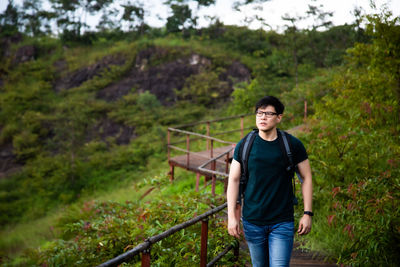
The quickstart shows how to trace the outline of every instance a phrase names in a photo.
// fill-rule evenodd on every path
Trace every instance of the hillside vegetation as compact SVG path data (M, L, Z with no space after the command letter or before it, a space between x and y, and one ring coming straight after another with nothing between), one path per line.
M269 94L280 96L288 107L282 127L286 128L303 123L303 102L308 101L309 114L302 131L297 134L304 142L309 153L315 181L315 216L312 234L298 240L306 248L322 252L328 257L341 263L357 266L399 266L400 224L399 220L400 110L400 28L398 19L385 13L368 16L366 31L351 25L333 27L324 31L288 31L283 34L223 25L218 22L205 29L178 34L169 34L155 30L141 36L127 34L118 36L99 34L90 45L42 36L4 35L2 39L0 94L0 123L1 173L0 188L1 262L7 265L96 265L140 243L146 238L224 202L224 196L212 197L208 192L194 193L194 179L182 172L174 185L168 182L166 160L166 129L171 125L248 112L259 97ZM199 232L194 228L165 241L151 251L156 263L163 267L166 262L180 266L191 266L198 260ZM52 216L58 216L48 220L53 228L50 235L44 230L40 248L32 248L27 241L17 237L20 226ZM217 254L225 244L236 242L227 236L223 220L217 217L212 223L210 246L211 254ZM139 197L152 185L159 189L143 200ZM125 188L129 188L124 197L117 195ZM299 215L303 211L300 205L295 211Z

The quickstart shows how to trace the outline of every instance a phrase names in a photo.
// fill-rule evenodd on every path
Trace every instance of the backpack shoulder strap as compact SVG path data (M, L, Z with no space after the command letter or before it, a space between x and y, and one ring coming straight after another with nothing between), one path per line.
M239 161L241 165L241 174L239 188L238 203L241 203L241 200L244 194L245 188L247 184L248 178L248 160L251 148L258 131L259 130L255 129L249 133L244 137L240 147L239 150Z
M241 163L243 162L247 162L250 151L251 148L257 133L258 133L258 130L252 130L244 139L241 145L240 155L240 159Z
M279 129L278 130L278 139L279 139L282 150L286 152L285 154L285 158L287 162L287 168L286 168L288 172L292 172L296 173L296 175L301 183L303 183L303 179L302 179L297 167L297 164L295 167L293 160L293 156L291 146L290 138L288 133Z

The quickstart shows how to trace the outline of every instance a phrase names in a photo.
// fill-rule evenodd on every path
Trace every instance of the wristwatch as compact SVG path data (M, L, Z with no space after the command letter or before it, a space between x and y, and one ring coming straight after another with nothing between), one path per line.
M304 214L311 216L311 217L314 216L313 212L309 211L304 211Z

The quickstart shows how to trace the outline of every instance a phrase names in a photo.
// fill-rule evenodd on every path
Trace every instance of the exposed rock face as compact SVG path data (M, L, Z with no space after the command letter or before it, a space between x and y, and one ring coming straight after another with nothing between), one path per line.
M140 91L148 91L157 96L158 100L164 105L170 105L176 101L175 90L179 91L183 88L186 79L191 76L199 73L210 67L212 63L209 59L197 54L192 54L186 57L175 59L153 66L149 66L148 63L158 59L166 58L168 53L166 50L158 48L150 48L140 52L137 57L135 66L131 70L123 79L108 86L98 92L97 97L109 101L114 101L129 93L134 87ZM245 66L238 62L234 62L224 74L220 75L220 79L228 82L230 89L229 95L233 90L232 86L235 82L246 81L250 79L250 72Z
M179 58L174 58L167 49L155 47L152 47L139 52L136 58L135 64L129 72L120 80L115 82L97 92L97 98L109 101L114 101L119 99L130 92L134 88L140 92L148 91L157 96L158 100L164 105L170 105L177 101L175 92L181 90L185 84L185 80L190 77L210 68L212 63L208 58L194 53L188 56ZM87 67L68 73L54 82L54 90L58 92L79 86L84 82L93 78L99 75L111 65L122 65L126 63L123 56L107 56L98 62ZM226 81L229 89L223 88L223 95L228 97L233 90L234 83L250 80L250 72L244 65L239 62L235 61L226 71L219 76L221 81ZM57 72L62 72L67 68L66 61L59 61L54 64Z
M21 168L21 165L16 162L16 157L13 153L13 145L10 143L5 143L7 144L0 145L0 178L6 177L7 176L17 171Z
M117 123L107 118L100 121L90 129L88 130L87 137L87 141L93 140L97 138L101 139L103 141L107 141L107 137L113 137L118 145L128 144L131 140L137 136L134 133L134 127L129 127L125 125Z
M13 60L13 64L16 65L25 62L30 61L35 59L36 51L35 47L32 45L26 45L28 46L23 46L18 49L15 55Z
M131 91L132 88L136 88L142 91L148 91L157 96L161 103L165 105L174 102L175 97L174 90L180 90L183 86L186 78L199 72L201 68L205 68L211 64L210 60L195 54L189 57L176 59L154 66L148 66L148 63L158 58L161 59L166 57L168 52L166 50L154 48L141 51L137 56L135 65L127 75L121 80L110 85L98 92L97 97L109 101L114 101L127 94Z
M3 37L0 41L0 50L2 51L2 55L1 53L0 57L8 57L12 56L11 49L10 49L12 44L15 44L20 42L24 39L23 38L22 34L19 34L19 33L12 36L7 37Z
M230 86L232 87L233 86L235 82L242 82L244 81L249 82L251 77L251 74L249 70L241 63L237 61L236 61L231 64L227 70L222 76L221 78L228 81Z
M66 90L71 88L80 86L84 82L89 80L97 76L102 74L100 73L108 68L112 65L121 65L125 64L125 60L122 55L115 56L117 55L111 55L105 57L98 62L94 64L89 66L72 72L67 74L54 82L54 91L59 92L62 90ZM59 61L54 64L58 72L66 68L66 64L65 61Z

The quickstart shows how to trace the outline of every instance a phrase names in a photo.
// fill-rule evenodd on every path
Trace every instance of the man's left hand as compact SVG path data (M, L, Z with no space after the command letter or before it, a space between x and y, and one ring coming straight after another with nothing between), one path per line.
M312 221L312 217L308 215L303 215L299 223L298 234L300 235L304 235L308 234L311 230Z

